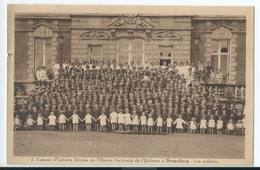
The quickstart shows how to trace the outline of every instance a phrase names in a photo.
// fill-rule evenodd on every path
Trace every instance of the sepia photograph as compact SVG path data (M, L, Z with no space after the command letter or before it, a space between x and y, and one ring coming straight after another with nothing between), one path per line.
M127 6L88 6L58 5L35 5L35 10L30 11L33 5L8 5L8 12L8 43L10 51L8 65L8 160L11 164L26 162L30 164L98 164L153 165L158 164L170 166L191 164L216 166L221 165L252 165L253 159L253 13L253 7L227 7Z

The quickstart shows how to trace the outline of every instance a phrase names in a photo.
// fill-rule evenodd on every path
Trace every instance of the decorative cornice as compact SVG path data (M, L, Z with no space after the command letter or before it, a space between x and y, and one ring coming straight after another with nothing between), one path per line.
M224 27L228 29L232 32L235 31L236 32L239 30L237 28L230 26L227 22L221 21L217 23L210 27L206 29L206 32L211 32L220 27Z
M44 26L49 28L53 30L59 30L59 27L53 25L43 20L40 20L40 21L36 23L31 25L29 28L30 29L34 30L41 26Z
M147 21L135 14L125 14L127 15L123 15L125 16L118 19L114 22L112 24L108 25L108 27L113 28L138 28L149 29L153 28L153 26L147 22Z
M156 39L181 39L181 36L180 35L175 33L176 32L170 31L161 31L156 33L155 33L153 37L151 38Z
M84 33L80 36L82 39L110 39L110 36L107 34L106 33L95 30L90 30Z

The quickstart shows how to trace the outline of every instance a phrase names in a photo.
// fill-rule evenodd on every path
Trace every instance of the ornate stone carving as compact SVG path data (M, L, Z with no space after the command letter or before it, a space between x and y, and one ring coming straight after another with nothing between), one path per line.
M153 39L181 39L181 36L180 35L175 33L176 32L170 31L158 31L160 32L156 32L153 37Z
M106 33L94 30L90 30L84 33L80 36L82 39L110 39L110 36L107 34Z
M122 17L111 24L110 23L109 27L116 28L145 28L143 29L149 28L153 28L153 26L147 22L147 21L140 17L139 17L135 14L128 14L124 15L124 17Z

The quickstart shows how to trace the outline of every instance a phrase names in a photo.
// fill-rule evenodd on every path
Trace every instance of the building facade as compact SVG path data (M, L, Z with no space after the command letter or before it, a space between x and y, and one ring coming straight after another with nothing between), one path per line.
M114 60L124 62L139 61L143 64L146 59L151 62L160 62L161 64L165 61L168 63L187 61L196 65L200 61L210 61L215 72L219 68L226 79L227 84L232 84L245 85L246 39L246 18L242 16L171 16L141 15L130 14L128 15L90 14L74 15L41 15L23 14L16 15L15 24L15 81L23 81L30 82L35 80L35 72L39 66L45 66L50 69L57 59L63 60L94 60L98 61L103 60ZM61 32L64 37L64 42L61 50L58 37Z

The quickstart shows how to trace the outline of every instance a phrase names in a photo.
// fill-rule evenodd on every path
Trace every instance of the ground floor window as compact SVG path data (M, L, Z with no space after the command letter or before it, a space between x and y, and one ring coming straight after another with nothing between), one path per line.
M96 61L100 62L100 61L102 57L102 45L89 45L88 48L88 52L90 59Z
M159 53L160 61L160 65L164 65L163 64L165 61L167 65L171 63L172 63L173 57L173 46L159 46Z
M34 64L34 68L36 71L39 67L44 66L48 69L52 68L52 62L51 64L52 58L52 48L51 50L52 45L51 38L46 39L40 38L36 38L35 41L35 50L34 48L35 54Z
M138 61L140 61L142 66L144 62L144 40L140 38L122 38L117 40L117 59L116 57L117 62L119 62L126 63L124 62L130 63L130 61L134 61L135 65Z

